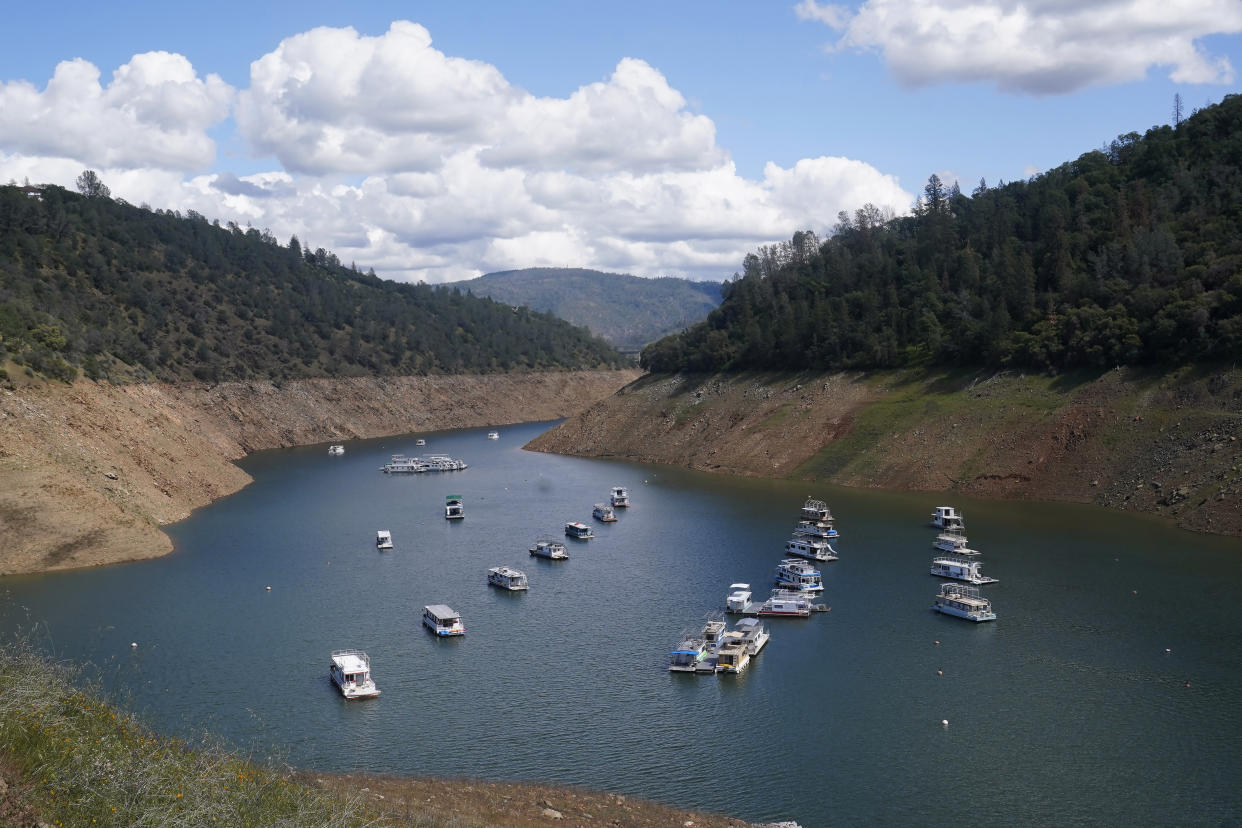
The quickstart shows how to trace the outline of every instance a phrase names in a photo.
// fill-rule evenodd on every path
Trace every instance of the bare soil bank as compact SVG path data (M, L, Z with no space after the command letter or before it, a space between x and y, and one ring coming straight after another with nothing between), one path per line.
M466 376L326 379L285 382L116 386L83 380L71 386L29 386L0 395L0 574L75 568L159 556L171 550L171 541L158 527L186 517L191 510L244 487L251 478L231 462L254 450L440 429L504 424L568 417L640 375L633 370Z
M773 374L645 376L532 442L528 449L671 464L721 473L827 481L848 486L967 493L975 496L1080 502L1164 515L1186 529L1242 536L1242 370L1187 370L1155 375L1121 369L1098 375L1049 377L1008 374Z

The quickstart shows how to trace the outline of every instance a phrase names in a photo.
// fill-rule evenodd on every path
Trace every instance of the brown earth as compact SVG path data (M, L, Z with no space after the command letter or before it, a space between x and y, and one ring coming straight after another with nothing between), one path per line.
M442 429L506 424L567 417L639 376L637 370L468 376L334 379L245 383L119 386L82 380L73 385L33 384L0 395L0 575L72 568L159 556L171 551L171 541L158 527L187 517L191 510L244 487L251 478L232 462L255 450Z
M1242 371L1231 367L1212 370L1183 370L1157 375L1121 369L1091 376L1044 377L1005 373L976 375L951 373L646 375L531 442L529 449L594 457L615 457L739 475L828 481L846 486L968 493L975 496L1080 502L1164 515L1186 529L1242 536Z

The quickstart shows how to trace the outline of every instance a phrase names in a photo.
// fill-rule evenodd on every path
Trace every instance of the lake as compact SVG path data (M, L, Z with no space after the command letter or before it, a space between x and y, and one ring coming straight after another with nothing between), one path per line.
M794 819L806 828L839 823L1236 824L1242 817L1242 540L1184 533L1154 519L1075 505L980 501L941 494L872 492L801 482L738 479L660 467L540 454L521 450L547 423L504 427L495 441L483 429L431 433L418 449L413 436L351 442L337 458L320 446L257 453L242 461L255 483L168 528L176 552L161 559L79 572L5 578L4 626L10 634L37 625L36 642L62 658L95 664L108 691L162 733L190 737L207 730L255 754L307 768L568 783L759 820ZM741 676L669 674L666 663L681 634L722 606L731 582L749 582L763 596L807 495L826 500L837 518L839 562L822 564L828 613L805 619L768 619L773 640ZM1000 619L983 625L934 614L930 512L944 502L962 510L985 573L1001 581L983 588ZM345 647L368 651L381 698L346 703L327 678L330 652ZM447 453L471 464L466 471L398 476L377 471L391 454ZM460 611L468 631L461 639L437 639L420 624L422 606L440 602ZM487 569L503 563L528 572L530 592L509 594L486 585ZM627 486L633 505L607 526L590 518L613 485ZM531 558L526 550L539 538L565 539L571 558L560 562ZM569 519L593 524L597 537L585 543L562 538ZM466 520L446 522L442 506L448 493L465 497ZM394 550L376 551L378 529L392 530Z

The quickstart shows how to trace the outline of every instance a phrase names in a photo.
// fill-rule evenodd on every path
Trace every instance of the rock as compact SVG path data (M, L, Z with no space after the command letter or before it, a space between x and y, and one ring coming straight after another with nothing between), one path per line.
M105 472L105 477L111 480L117 480L119 476L113 472Z
M541 813L546 817L557 820L563 819L563 814L555 809L549 808L544 808Z
M0 777L0 794L7 792L8 788L7 781Z

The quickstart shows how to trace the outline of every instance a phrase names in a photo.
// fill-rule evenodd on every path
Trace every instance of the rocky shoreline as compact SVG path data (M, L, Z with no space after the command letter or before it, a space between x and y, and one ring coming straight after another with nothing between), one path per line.
M110 385L82 379L72 385L34 384L0 393L0 535L7 541L0 549L0 575L85 567L160 556L172 550L171 542L160 526L185 518L192 510L244 487L251 478L232 462L256 450L445 429L567 418L640 376L637 370L453 376L317 379L272 383Z

